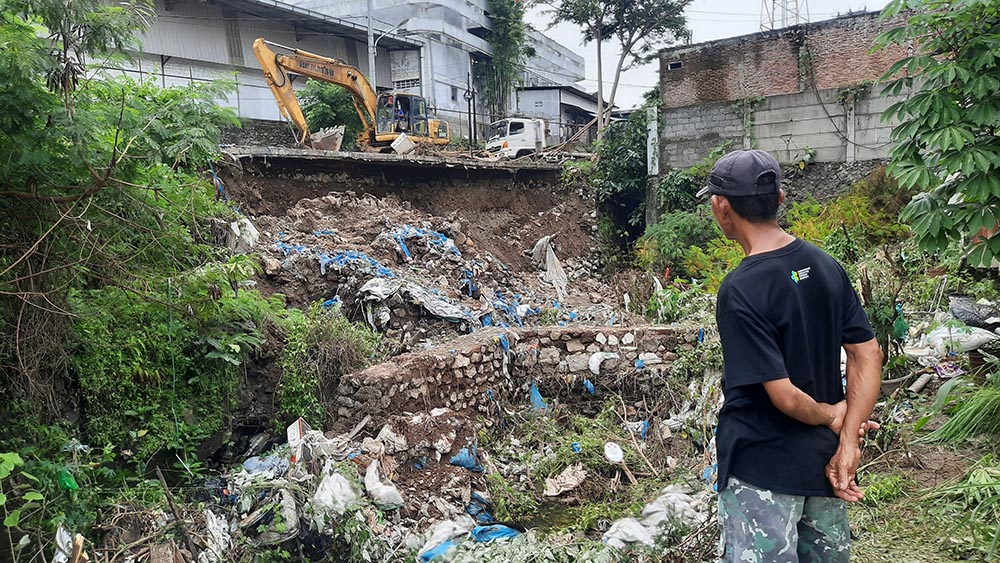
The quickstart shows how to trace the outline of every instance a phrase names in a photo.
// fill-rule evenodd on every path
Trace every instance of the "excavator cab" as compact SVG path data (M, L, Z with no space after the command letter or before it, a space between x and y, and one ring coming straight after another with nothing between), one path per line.
M380 93L377 100L375 142L391 142L401 133L418 137L429 137L429 131L426 102L422 97L416 95L399 93Z

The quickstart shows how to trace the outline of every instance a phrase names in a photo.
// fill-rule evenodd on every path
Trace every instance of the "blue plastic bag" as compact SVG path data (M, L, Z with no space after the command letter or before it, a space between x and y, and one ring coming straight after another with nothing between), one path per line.
M421 561L426 562L432 561L436 558L445 556L448 551L457 545L454 540L449 540L429 550L420 556Z
M538 389L535 381L533 381L531 385L530 392L530 400L533 407L537 410L543 410L547 409L547 404L540 393Z
M588 378L583 381L583 385L586 391L591 395L595 395L596 390L594 385L593 384Z
M477 462L476 457L477 452L475 444L462 449L450 459L450 464L456 466L463 467L474 472L483 472L483 467Z
M471 532L471 536L474 541L482 543L489 542L499 539L515 537L522 533L518 530L502 524L494 524L486 526L476 526Z

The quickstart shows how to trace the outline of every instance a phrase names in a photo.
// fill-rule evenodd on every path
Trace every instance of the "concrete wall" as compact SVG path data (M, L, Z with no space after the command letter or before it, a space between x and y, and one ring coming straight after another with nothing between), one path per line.
M647 393L662 383L664 374L680 351L696 346L697 330L672 327L551 327L532 329L488 329L458 339L436 348L395 357L392 361L341 378L331 410L337 417L334 428L349 426L365 415L371 415L376 424L381 424L389 415L443 408L459 411L487 413L499 406L529 404L529 385L535 380L544 397L577 397L584 393L583 381L588 378L597 389L598 396L609 392L622 393L629 401L629 394ZM589 370L590 356L599 352L617 353L620 358L604 360L597 376ZM640 369L634 365L641 357L645 366Z
M744 116L744 105L719 102L664 109L661 119L661 167L688 167L703 159L713 148L728 141L730 149L754 147L772 152L782 164L797 163L804 155L807 148L815 151L814 162L846 162L887 158L890 147L889 136L896 122L886 123L881 122L881 111L902 98L877 96L877 86L874 93L862 90L854 100L849 89L831 89L767 97L753 106L750 115ZM744 124L752 124L748 130Z
M802 92L815 87L820 90L842 87L876 79L895 62L906 55L906 49L897 46L871 53L874 39L884 31L902 25L903 19L881 20L878 13L867 13L689 46L682 46L662 50L659 55L661 67L660 82L664 108L682 107L697 103L730 101L757 96L769 96Z

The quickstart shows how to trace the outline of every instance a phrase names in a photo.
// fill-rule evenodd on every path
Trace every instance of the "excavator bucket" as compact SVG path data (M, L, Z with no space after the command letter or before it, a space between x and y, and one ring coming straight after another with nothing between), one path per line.
M317 132L310 135L309 142L311 148L320 150L339 151L343 141L345 127L344 125L321 129Z

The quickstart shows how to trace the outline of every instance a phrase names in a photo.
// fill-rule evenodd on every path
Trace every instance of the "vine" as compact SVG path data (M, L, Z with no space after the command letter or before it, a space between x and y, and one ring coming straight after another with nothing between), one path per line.
M753 95L736 100L730 107L731 111L741 118L742 122L742 127L744 132L745 144L750 145L745 148L755 148L756 140L753 130L756 109L765 98L759 95Z

